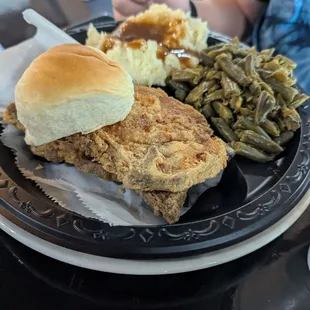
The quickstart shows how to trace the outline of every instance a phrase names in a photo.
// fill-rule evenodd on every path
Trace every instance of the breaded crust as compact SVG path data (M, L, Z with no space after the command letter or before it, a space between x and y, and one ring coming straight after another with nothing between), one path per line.
M132 189L146 191L156 190L161 191L179 192L187 189L193 185L203 182L207 179L215 177L220 171L226 167L227 159L226 149L223 142L219 138L211 137L212 131L204 116L190 106L181 103L173 98L169 97L161 90L139 86L135 86L135 102L131 111L125 120L116 124L108 126L86 135L76 135L72 136L79 148L89 157L99 163L109 172L115 174L124 185Z
M38 146L30 146L33 153L54 162L66 162L74 165L82 171L94 174L106 180L122 182L128 188L136 190L147 203L154 209L154 213L164 217L169 224L178 221L181 209L185 202L187 191L192 185L203 182L207 179L215 177L220 171L226 167L227 159L226 149L223 142L219 138L211 137L212 131L204 117L190 106L185 105L170 97L163 91L159 89L135 86L135 103L131 111L125 120L114 125L108 126L86 135L77 134ZM17 119L15 104L10 104L4 114L4 120L22 130L23 126Z

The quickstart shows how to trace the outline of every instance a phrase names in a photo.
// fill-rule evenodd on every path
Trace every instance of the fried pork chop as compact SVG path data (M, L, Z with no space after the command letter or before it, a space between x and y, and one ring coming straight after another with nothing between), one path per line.
M182 104L159 89L135 86L135 102L131 111L125 120L110 126L107 126L88 134L77 134L38 146L31 146L32 152L51 161L72 163L82 171L92 173L106 180L122 182L128 188L136 190L153 209L155 214L162 216L171 224L179 220L180 210L184 203L187 191L192 185L203 182L207 179L215 177L220 171L226 167L227 158L225 146L219 139L211 136L212 132L205 118L190 106ZM24 128L17 120L15 105L11 104L4 114L4 120L20 129Z

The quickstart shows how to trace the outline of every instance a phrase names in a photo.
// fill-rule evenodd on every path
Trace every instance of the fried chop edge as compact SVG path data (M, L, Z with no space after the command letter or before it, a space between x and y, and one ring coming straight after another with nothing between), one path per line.
M105 180L119 182L116 177L116 176L106 171L100 164L87 159L80 159L78 150L74 149L70 144L66 147L62 144L67 143L63 141L56 141L40 146L30 147L32 152L36 155L53 162L66 162L74 165L80 171L93 174ZM156 216L161 216L170 224L176 223L180 217L181 208L183 207L187 195L187 191L173 193L169 192L153 191L146 192L144 191L136 191L148 205L153 209ZM11 102L3 114L3 118L6 123L13 125L20 130L24 132L24 126L18 121L15 104Z

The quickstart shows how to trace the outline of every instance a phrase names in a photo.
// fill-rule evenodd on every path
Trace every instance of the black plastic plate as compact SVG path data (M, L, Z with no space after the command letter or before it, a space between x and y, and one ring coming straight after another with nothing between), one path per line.
M205 192L199 199L191 210L182 217L179 223L172 225L144 227L124 226L111 227L107 224L96 220L87 219L65 210L47 198L31 181L24 178L14 163L14 157L12 151L0 143L0 200L1 206L0 213L14 221L18 225L43 239L53 242L59 245L83 252L102 256L120 258L135 258L152 259L162 257L175 257L186 256L211 251L237 243L246 239L269 227L288 213L298 202L309 188L310 138L310 109L308 101L299 111L302 119L301 129L297 132L285 151L274 162L267 164L258 164L237 156L230 161L219 185ZM86 37L85 25L74 28L68 32L83 44ZM227 37L211 33L208 43L211 45L219 42L228 41ZM104 19L100 19L101 30L111 31L115 26L114 22L107 18L105 27Z

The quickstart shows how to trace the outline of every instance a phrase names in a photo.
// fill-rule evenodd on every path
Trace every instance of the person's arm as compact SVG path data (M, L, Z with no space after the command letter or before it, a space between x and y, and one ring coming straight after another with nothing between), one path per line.
M245 30L246 24L246 17L241 9L237 0L194 0L192 1L196 8L198 16L199 17L207 21L211 30L219 32L226 35L232 36L236 36L241 37Z
M114 10L114 16L115 20L123 20L132 15L135 15L140 12L144 11L149 8L152 3L165 4L173 9L181 9L186 12L190 11L190 0L152 0L154 1L148 0L113 0L112 2Z
M261 0L236 0L236 2L243 13L251 24L254 25L258 17L262 11L266 6L268 2L269 1Z

